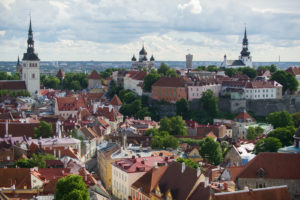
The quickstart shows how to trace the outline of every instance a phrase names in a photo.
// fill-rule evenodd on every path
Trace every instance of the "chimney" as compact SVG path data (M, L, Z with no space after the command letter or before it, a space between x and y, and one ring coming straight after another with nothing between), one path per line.
M5 135L7 138L8 136L8 120L6 120L5 125L5 132L6 130Z
M184 173L186 166L185 167L185 162L182 162L182 166L181 173Z
M208 186L209 182L209 178L207 177L205 177L205 186L204 184L205 188Z
M63 164L64 162L64 168L67 168L67 157L65 157L64 160Z
M199 166L197 169L197 176L198 178L201 174L201 171Z
M64 175L64 170L62 170L62 175Z
M158 163L156 161L154 164L154 168L158 169L156 168L158 168Z
M59 148L58 153L58 158L61 158L61 152Z
M85 169L84 170L84 178L86 182L87 180L87 173Z
M54 149L54 153L53 153L56 158L56 149ZM50 148L51 148L51 147L50 146Z

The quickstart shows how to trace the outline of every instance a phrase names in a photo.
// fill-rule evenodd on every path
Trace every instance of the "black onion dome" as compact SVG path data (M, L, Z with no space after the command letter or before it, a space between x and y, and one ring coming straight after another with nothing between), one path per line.
M132 61L136 61L135 55L134 54L131 60Z
M154 60L153 54L150 59L150 61L155 61L155 58Z
M147 61L147 59L145 55L142 60L145 61Z
M141 55L147 55L147 53L144 47L145 46L143 46L139 53Z

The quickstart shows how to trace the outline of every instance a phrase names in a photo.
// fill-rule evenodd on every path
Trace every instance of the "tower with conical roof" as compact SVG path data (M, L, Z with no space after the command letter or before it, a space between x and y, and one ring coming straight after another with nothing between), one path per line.
M20 63L19 57L18 55L18 59L16 67L16 72L20 74L21 74L22 68L21 64Z
M245 26L244 36L242 46L242 51L240 52L241 54L239 58L239 60L241 60L245 65L246 66L253 67L252 61L252 57L250 55L250 51L248 49L248 44L247 31Z
M32 29L31 18L30 19L27 43L27 52L23 54L22 64L23 64L22 68L22 72L21 79L26 81L27 90L32 94L30 95L39 95L40 91L40 60L38 56L39 55L35 53L34 46L33 33Z

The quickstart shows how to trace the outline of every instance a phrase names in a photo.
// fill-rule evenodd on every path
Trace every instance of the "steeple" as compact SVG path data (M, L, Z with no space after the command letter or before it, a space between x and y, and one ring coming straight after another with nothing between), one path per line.
M246 25L245 27L244 36L242 45L243 49L242 48L241 55L242 57L246 56L250 56L250 52L248 50L248 40L247 36Z
M34 51L34 45L33 34L32 27L31 18L30 16L30 20L28 32L27 47L27 51L28 52L24 53L23 60L39 60L38 55L37 57L37 53L36 55Z
M20 65L19 56L18 57L17 66Z

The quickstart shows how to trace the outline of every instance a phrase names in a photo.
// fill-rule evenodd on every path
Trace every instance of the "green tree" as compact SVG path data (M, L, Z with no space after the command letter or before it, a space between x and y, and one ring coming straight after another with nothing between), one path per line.
M280 147L281 149L282 145L279 139L277 138L271 137L267 137L267 138L259 140L256 144L254 150L255 154L257 154L261 152L277 152Z
M284 146L289 146L293 144L294 138L293 140L293 136L295 133L296 129L293 127L279 127L270 132L267 137L273 137L279 139L283 147Z
M198 71L202 71L206 70L206 67L204 66L199 66L194 70Z
M200 101L201 101L203 109L207 112L209 116L213 118L217 116L218 112L218 99L215 95L212 90L208 90L202 93L202 97Z
M164 149L168 148L177 149L178 145L178 140L174 137L170 135L167 131L155 131L153 129L151 134L153 134L152 139L151 148L156 149Z
M50 76L46 78L45 77L43 84L45 87L54 89L58 89L60 85L60 80L54 76Z
M48 123L44 121L41 121L39 127L37 128L36 126L34 129L34 138L38 138L40 137L44 138L48 138L52 136L53 136L53 132L52 125L51 123Z
M88 190L81 176L77 175L68 175L68 176L61 178L57 181L55 192L55 199L64 200L76 199L77 200L89 200L89 195Z
M123 102L129 104L127 103L132 103L136 98L135 94L132 92L128 92L124 95Z
M64 89L73 90L80 90L86 88L88 85L88 81L87 76L83 73L67 73L65 76L63 83L63 85Z
M176 162L177 160L177 162L182 163L184 162L186 165L186 166L196 169L201 166L198 164L200 163L195 162L192 160L184 158L177 158ZM202 171L204 170L202 169L201 169Z
M168 71L170 70L170 67L166 64L164 62L162 63L161 64L157 71L158 73L164 76L166 76Z
M176 102L176 109L177 115L179 115L183 117L183 119L187 120L189 116L189 104L187 100L183 98L181 99L180 100Z
M207 71L214 72L218 72L219 70L219 68L215 65L210 65L207 67Z
M237 69L233 68L226 68L225 70L225 74L230 77L231 77L236 74L238 73Z
M251 140L255 140L256 138L261 136L264 131L264 129L259 126L257 127L249 127L247 131L247 139Z
M32 158L28 159L19 159L19 160L15 162L15 166L17 166L21 168L34 168L32 167L46 168L46 160L54 160L56 159L54 155L48 154L44 155L40 153L38 154L34 154L33 153Z
M46 79L46 75L42 74L40 76L40 84L43 85L44 85L44 80Z
M211 137L207 137L203 139L203 142L201 146L200 155L204 158L208 160L211 164L215 165L219 165L222 161L223 158L222 153L221 147L219 143L214 141Z
M143 119L142 120L146 117L151 115L151 114L148 109L148 107L144 107L136 113L136 117L139 119Z
M170 118L166 117L164 117L164 118L160 120L160 126L159 130L162 131L166 131L172 135L187 135L187 129L185 125L185 123L181 116L174 116Z
M170 69L169 71L168 69L166 76L171 77L178 77L178 75L174 69Z
M246 67L242 67L244 68L240 68L243 74L247 75L249 78L255 78L257 76L257 72L254 68Z
M292 93L293 93L297 90L298 86L298 82L295 76L291 74L281 70L279 70L272 74L271 79L272 80L274 80L281 84L283 87L283 93L288 90L289 91Z
M293 121L293 117L292 116L289 112L285 111L278 111L280 112L276 112L270 113L268 117L267 118L268 123L272 124L274 128L290 126L292 126L294 125Z
M159 75L157 71L155 70L151 70L151 72L147 75L146 76L144 80L144 88L145 90L150 92L152 89L152 85L159 79Z
M293 120L295 126L298 127L300 126L300 112L295 112L297 113L292 114Z

